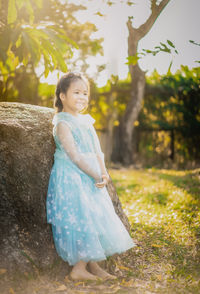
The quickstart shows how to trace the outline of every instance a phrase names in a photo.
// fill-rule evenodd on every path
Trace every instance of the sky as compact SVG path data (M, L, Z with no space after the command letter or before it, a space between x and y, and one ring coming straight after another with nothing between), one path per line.
M126 65L128 53L128 31L126 23L129 16L134 16L133 21L133 25L136 29L147 19L150 13L150 0L134 0L134 5L130 6L120 3L125 1L115 0L116 5L108 6L104 0L67 0L72 3L87 5L87 10L80 11L75 14L79 21L83 23L87 21L95 23L98 31L92 34L92 38L98 38L103 37L104 56L98 55L87 59L91 67L85 73L91 77L96 76L95 81L99 87L104 86L111 74L118 75L120 79L126 79L128 71L128 66ZM200 43L199 31L200 27L200 20L199 16L200 6L200 0L171 0L159 16L149 32L139 43L138 51L140 52L143 49L153 49L161 42L166 43L167 40L171 40L178 50L178 54L159 53L158 55L154 56L149 55L139 60L140 67L147 72L147 75L151 74L155 68L161 75L167 72L170 62L173 61L171 69L173 73L180 68L180 64L187 65L191 68L199 65L195 61L200 59L200 47L190 43L189 40L193 40L198 43ZM41 82L47 82L50 84L55 84L57 80L57 73L56 71L45 78L41 78ZM106 64L106 70L99 73L96 72L96 65ZM101 16L95 15L97 11L105 16ZM77 66L76 70L80 70Z

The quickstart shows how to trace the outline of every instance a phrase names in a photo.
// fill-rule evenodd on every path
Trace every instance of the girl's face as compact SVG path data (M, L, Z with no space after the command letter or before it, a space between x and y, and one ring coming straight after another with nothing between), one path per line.
M76 115L86 107L88 103L88 89L87 85L83 80L79 79L75 81L73 81L70 85L70 86L65 94L63 93L60 94L60 98L62 102L63 106L63 111L69 112Z

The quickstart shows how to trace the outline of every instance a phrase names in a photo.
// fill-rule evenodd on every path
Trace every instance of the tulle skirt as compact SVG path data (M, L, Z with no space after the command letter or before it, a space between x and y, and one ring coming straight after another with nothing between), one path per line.
M55 247L58 254L62 259L72 265L76 264L79 260L90 261L98 261L105 260L107 256L110 256L116 253L121 253L135 246L137 246L131 237L115 211L106 187L100 189L96 187L94 179L83 172L74 164L69 160L58 158L55 159L50 175L46 202L47 216L47 222L52 224L52 230Z

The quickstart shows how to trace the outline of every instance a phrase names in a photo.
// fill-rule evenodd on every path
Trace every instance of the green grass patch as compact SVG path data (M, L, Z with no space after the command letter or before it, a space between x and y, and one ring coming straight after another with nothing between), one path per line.
M139 170L123 169L118 170L108 169L114 183L123 208L130 221L131 227L131 235L138 245L130 250L132 258L129 258L129 265L130 269L129 276L133 271L135 278L150 280L151 282L146 290L153 291L157 293L200 293L200 187L200 169L183 171L149 168ZM127 266L125 261L124 266Z

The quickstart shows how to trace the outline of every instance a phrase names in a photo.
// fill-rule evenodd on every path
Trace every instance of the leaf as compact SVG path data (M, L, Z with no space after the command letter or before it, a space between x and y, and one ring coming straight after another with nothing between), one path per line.
M24 4L24 0L16 0L16 4L19 10L20 9L21 9Z
M15 21L17 18L17 12L15 2L15 0L9 0L8 7L8 11L7 20L8 24L15 22Z
M22 40L20 35L19 37L15 44L17 49L18 48L21 46Z
M129 64L133 65L137 64L137 62L140 58L137 53L136 55L127 57L126 59L128 59L128 62L124 64L126 64L131 65Z
M27 5L26 5L28 13L29 13L29 20L31 24L33 23L34 19L35 18L34 13L30 0L26 0Z
M78 282L74 284L76 286L80 284L86 285L85 284L85 282L81 281L82 282Z
M14 288L10 288L9 291L10 294L15 294L16 292L12 289Z
M157 279L161 281L162 279L162 275L156 275Z
M43 6L43 0L34 0L34 1L39 9L41 9Z
M130 6L135 4L135 3L131 1L127 1L127 5Z
M120 291L121 287L117 286L115 287L114 287L112 292L110 293L114 293L118 292L119 289Z
M167 42L171 47L175 48L174 44L169 40L167 40Z
M100 13L99 11L94 14L102 17L103 16L104 16L101 12Z
M171 69L173 61L171 61L168 69L167 74L168 76L171 72Z
M163 245L155 244L150 245L153 247L159 247L157 248L163 247Z
M125 270L130 271L130 268L126 267L122 265L120 265L115 261L116 266L120 269L124 269Z
M134 279L130 279L129 281L125 281L124 278L121 283L121 285L126 287L130 287L134 285Z
M7 272L7 270L3 268L0 269L0 274L5 274L3 273Z
M189 42L195 45L200 46L200 43L198 43L193 40L189 40Z
M118 265L118 268L123 269L129 271L131 269L129 268L124 266Z
M67 287L63 284L59 286L56 290L57 291L62 291L67 290Z

